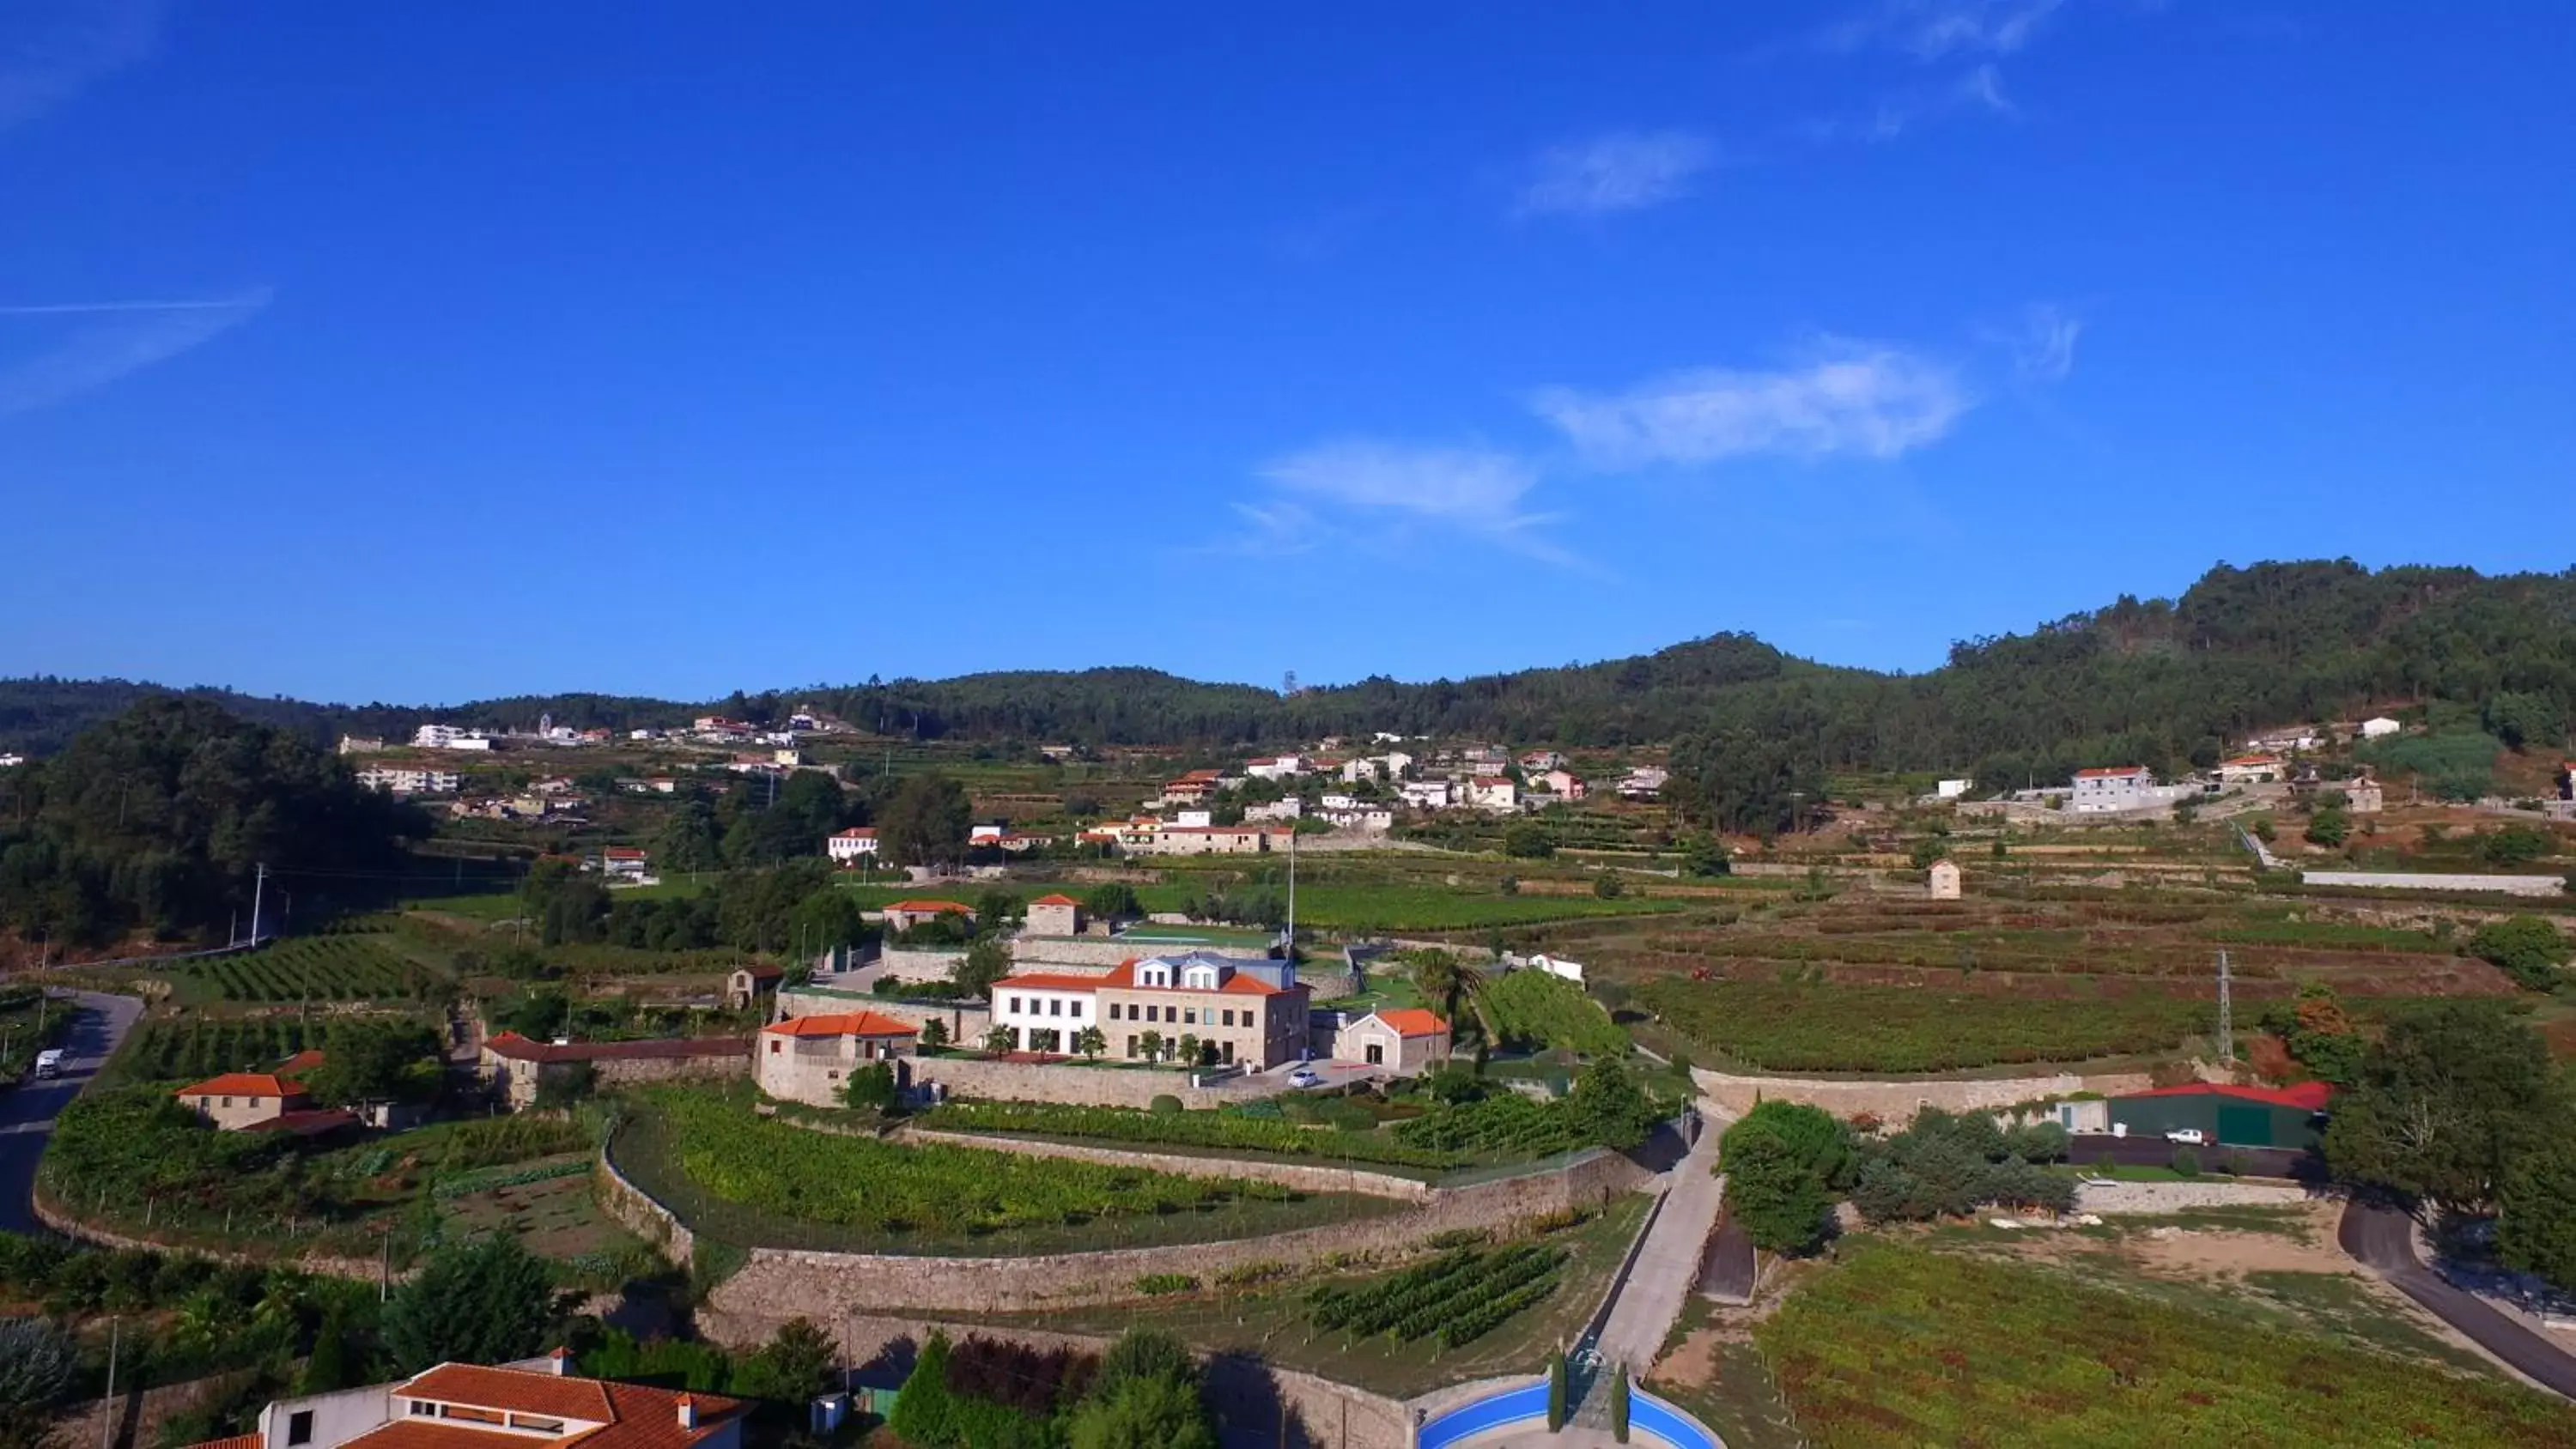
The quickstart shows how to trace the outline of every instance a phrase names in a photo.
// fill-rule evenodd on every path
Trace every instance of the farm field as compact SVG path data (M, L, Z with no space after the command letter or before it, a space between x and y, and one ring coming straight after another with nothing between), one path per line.
M2455 1375L2417 1360L2287 1326L2277 1314L2228 1313L2089 1283L2072 1271L1872 1241L1846 1250L1839 1263L1800 1288L1753 1333L1808 1441L1820 1449L1872 1449L1974 1443L2004 1449L2097 1445L2252 1446L2554 1446L2576 1441L2576 1407L2496 1378Z
M1714 1059L1703 1062L1780 1072L1936 1072L2006 1064L2062 1062L2171 1049L2214 1027L2215 1004L2156 993L2086 998L2017 998L1999 994L1888 986L1662 978L1638 986L1634 1000Z
M1279 1157L1423 1168L1444 1168L1467 1160L1461 1153L1408 1145L1377 1131L1301 1125L1279 1116L1260 1116L1222 1108L1160 1114L1140 1109L996 1101L958 1101L938 1106L918 1120L928 1128L1120 1142L1145 1147L1168 1146L1244 1150Z
M753 1114L750 1095L665 1088L639 1093L636 1113L619 1133L612 1148L620 1169L680 1215L700 1236L728 1244L935 1254L1049 1253L1257 1236L1393 1212L1394 1202L1342 1194L1303 1194L1270 1184L1194 1177L945 1145L899 1146L871 1138L828 1134Z
M177 964L151 973L171 984L175 998L183 1005L317 1003L369 1001L429 1001L444 993L447 978L407 958L390 944L391 937L374 934L329 934L283 940L240 955Z
M1405 1273L1419 1269L1287 1278L1234 1289L1220 1285L1143 1304L1061 1308L1041 1314L975 1316L981 1323L1113 1336L1129 1327L1158 1327L1207 1352L1253 1352L1272 1363L1400 1398L1486 1376L1537 1372L1551 1349L1574 1339L1597 1306L1648 1205L1641 1195L1623 1195L1577 1225L1543 1236L1539 1245L1564 1252L1555 1290L1470 1340L1445 1346L1435 1332L1407 1343L1385 1332L1361 1333L1317 1324L1317 1294L1348 1296L1381 1292ZM1492 1257L1517 1245L1507 1238L1485 1246Z
M141 1023L107 1071L113 1079L138 1082L193 1082L225 1071L266 1071L300 1050L321 1046L329 1028L326 1020L283 1015L248 1019L221 1019L198 1015L185 1020L155 1019Z

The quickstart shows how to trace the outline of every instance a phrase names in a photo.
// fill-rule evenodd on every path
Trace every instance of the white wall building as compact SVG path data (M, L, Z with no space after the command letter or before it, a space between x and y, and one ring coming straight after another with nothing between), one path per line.
M875 857L878 853L879 843L875 829L867 827L853 827L837 833L827 839L827 855L834 863L844 865L852 864Z
M1519 788L1507 775L1477 775L1466 781L1465 805L1478 809L1498 813L1516 812L1519 808Z
M1942 800L1952 800L1964 797L1973 786L1973 780L1964 778L1939 780L1936 785L1936 798Z
M2367 739L2375 739L2398 734L2403 728L2398 720L2383 715L2363 721L2359 727L2361 737Z
M1453 782L1441 779L1404 782L1400 788L1403 799L1408 806L1425 809L1445 809L1453 803Z
M1304 760L1301 755L1290 754L1267 759L1253 760L1245 766L1244 772L1247 777L1273 780L1289 778L1303 772Z
M483 732L445 725L425 724L416 728L413 743L416 748L489 751L494 748L492 739Z
M1012 1049L1070 1054L1075 1050L1075 1039L1083 1029L1097 1025L1094 999L1101 985L1101 978L1035 974L1006 977L993 986L990 999L993 1025L1012 1032Z
M460 789L461 781L457 772L423 767L378 766L357 772L356 779L361 785L395 795L430 794L454 794Z
M2103 813L2137 809L2159 802L2154 794L2155 782L2151 771L2142 766L2082 769L2076 772L2068 809L2074 813Z

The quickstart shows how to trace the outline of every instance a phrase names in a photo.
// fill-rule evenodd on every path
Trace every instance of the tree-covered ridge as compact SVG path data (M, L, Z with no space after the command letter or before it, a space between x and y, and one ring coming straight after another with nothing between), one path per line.
M1676 744L1784 779L1799 794L1825 769L1976 770L1991 783L2059 779L2083 764L2205 762L2255 727L2341 714L2397 700L2456 703L2511 744L2556 745L2576 704L2576 572L2485 577L2465 568L2398 567L2373 572L2347 560L2215 567L2176 601L2129 598L2019 634L1960 642L1942 667L1917 676L1833 667L1793 658L1745 634L1719 634L1639 657L1418 684L1378 678L1284 695L1251 685L1202 683L1143 668L1003 672L762 693L696 705L585 694L496 700L448 710L296 706L331 728L399 735L420 721L525 726L541 713L580 726L669 725L705 712L768 721L805 702L872 732L929 739L1007 739L1248 749L1384 731L1590 746ZM57 727L68 711L65 690L138 688L0 680L0 743L14 742L7 722L36 695ZM1770 743L1749 755L1739 736Z
M428 820L415 808L358 785L347 766L280 729L244 721L203 699L147 696L118 718L81 733L61 754L0 775L0 925L59 941L100 942L139 928L170 936L219 932L237 911L247 927L257 865L352 878L399 863L403 844L428 834Z

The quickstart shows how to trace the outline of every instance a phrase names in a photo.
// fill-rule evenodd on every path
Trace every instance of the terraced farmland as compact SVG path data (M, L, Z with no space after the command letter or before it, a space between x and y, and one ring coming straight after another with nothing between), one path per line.
M281 941L251 953L177 965L158 974L171 982L183 1002L261 1004L433 1000L445 992L447 978L406 958L378 935L325 935Z

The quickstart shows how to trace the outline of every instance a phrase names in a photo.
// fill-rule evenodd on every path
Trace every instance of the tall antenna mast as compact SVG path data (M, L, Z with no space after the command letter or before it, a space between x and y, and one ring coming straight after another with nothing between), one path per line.
M1286 940L1287 958L1293 965L1295 952L1297 833L1296 829L1297 817L1291 816L1289 823L1291 836L1289 851Z
M2218 952L2218 1031L2220 1061L2233 1064L2231 976L2227 952L2223 949Z

